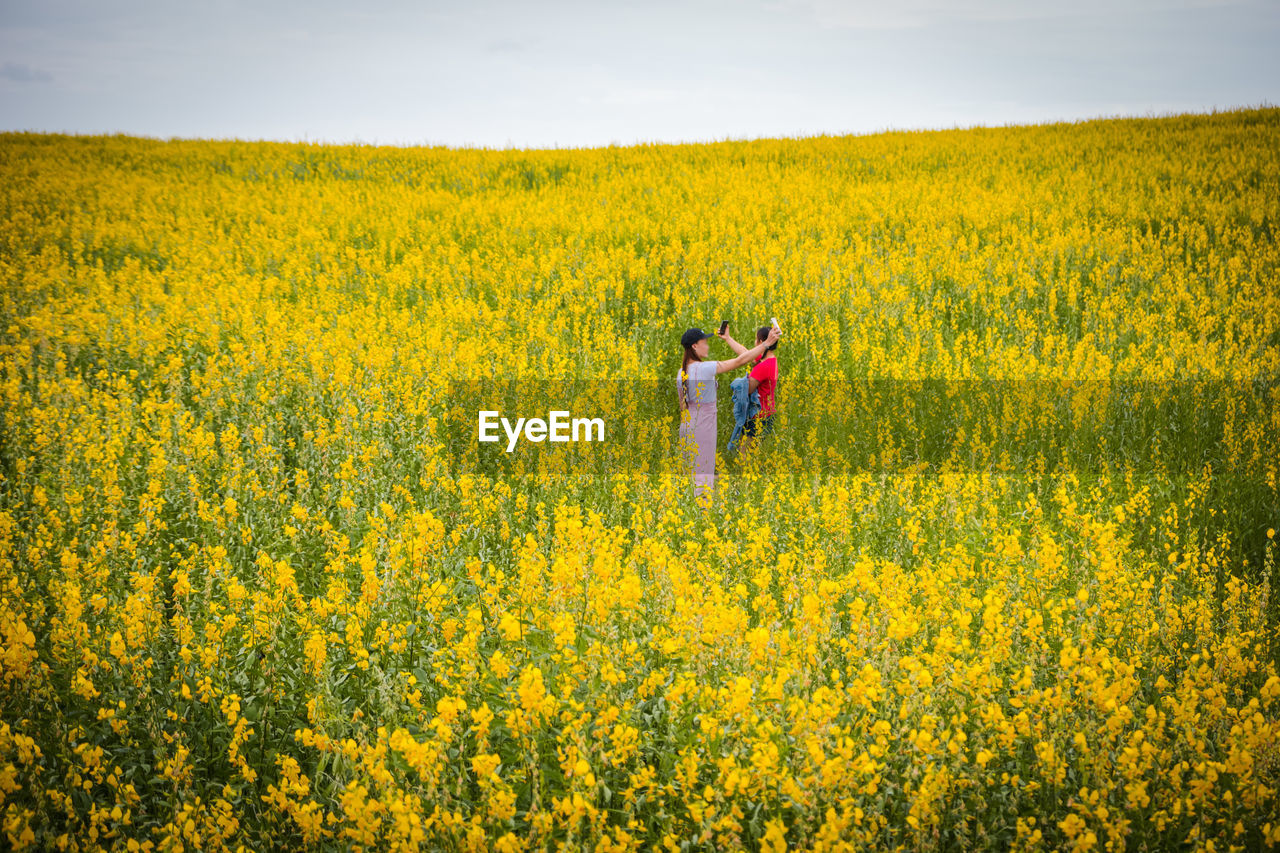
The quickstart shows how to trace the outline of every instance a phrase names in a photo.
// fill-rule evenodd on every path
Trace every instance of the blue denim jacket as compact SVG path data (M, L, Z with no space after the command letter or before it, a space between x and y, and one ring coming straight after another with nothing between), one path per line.
M744 432L746 422L757 414L760 408L760 399L757 391L749 391L749 376L741 376L731 381L730 386L732 395L735 423L735 427L727 447L727 452L732 453L736 450L738 442Z

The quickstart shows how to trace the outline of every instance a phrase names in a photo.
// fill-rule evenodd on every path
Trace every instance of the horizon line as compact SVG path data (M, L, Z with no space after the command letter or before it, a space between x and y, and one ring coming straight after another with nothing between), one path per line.
M790 135L732 136L675 140L641 140L581 145L561 144L524 146L509 142L505 145L452 144L431 142L390 142L350 140L266 137L224 137L141 134L127 131L82 131L15 129L0 130L0 137L18 136L68 137L77 139L122 138L154 141L159 143L192 142L241 143L255 145L295 145L315 147L349 147L503 152L582 151L622 148L704 146L723 144L780 141L798 142L816 139L872 137L906 133L945 133L963 131L1049 127L1129 120L1151 121L1192 116L1213 116L1232 113L1257 112L1279 109L1280 105L1265 100L1257 104L1209 107L1201 110L1150 110L1143 114L1113 114L1026 121L900 127L888 126L866 131L828 131Z

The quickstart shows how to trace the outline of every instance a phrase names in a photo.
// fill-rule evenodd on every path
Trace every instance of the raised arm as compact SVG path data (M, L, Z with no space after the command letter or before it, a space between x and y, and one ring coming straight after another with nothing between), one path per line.
M731 337L727 332L722 335L717 332L717 336L721 338L737 355L741 355L747 352L747 348Z
M766 349L779 339L780 333L779 329L773 328L766 339L751 349L743 352L733 359L717 362L717 374L736 369L753 360L763 353Z

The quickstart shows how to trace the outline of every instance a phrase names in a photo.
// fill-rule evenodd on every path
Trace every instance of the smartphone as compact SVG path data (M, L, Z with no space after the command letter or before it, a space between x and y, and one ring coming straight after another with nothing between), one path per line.
M718 335L724 335L726 332L729 324L729 320L723 320L719 328Z
M778 321L776 317L771 317L772 326L780 332L780 327Z

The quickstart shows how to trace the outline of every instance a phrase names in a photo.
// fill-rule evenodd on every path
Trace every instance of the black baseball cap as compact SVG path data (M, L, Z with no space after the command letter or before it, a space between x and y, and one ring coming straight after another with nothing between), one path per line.
M701 329L695 327L687 330L682 336L681 341L681 345L686 348L691 346L699 341L711 337Z

